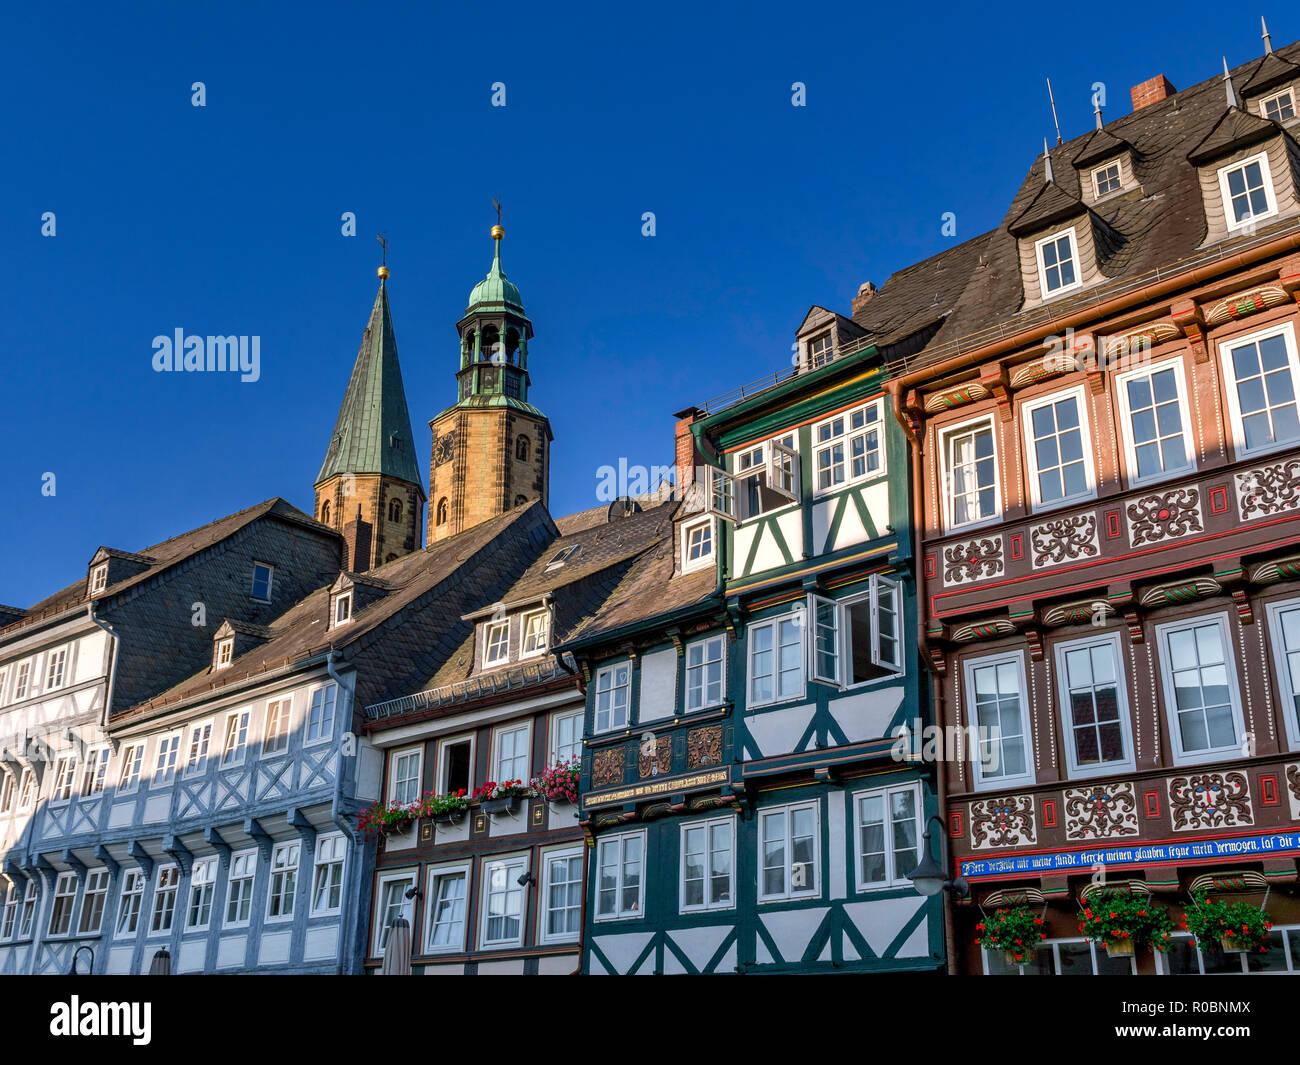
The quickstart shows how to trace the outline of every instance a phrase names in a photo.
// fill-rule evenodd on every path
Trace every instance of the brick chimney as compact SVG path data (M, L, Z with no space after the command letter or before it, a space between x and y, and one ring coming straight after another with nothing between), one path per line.
M1165 75L1161 74L1133 87L1131 91L1133 110L1136 111L1165 99L1177 91Z
M868 280L861 285L856 296L852 299L851 310L852 316L856 317L860 311L866 304L878 291L875 285Z
M344 525L343 532L346 548L346 568L355 573L365 573L370 567L369 562L371 550L373 530L371 524L363 519L361 505L358 504L356 518Z
M677 475L677 489L679 498L688 486L694 483L696 468L706 464L706 459L697 448L691 426L704 415L700 408L692 407L679 412L675 416L677 420L675 434L675 460Z

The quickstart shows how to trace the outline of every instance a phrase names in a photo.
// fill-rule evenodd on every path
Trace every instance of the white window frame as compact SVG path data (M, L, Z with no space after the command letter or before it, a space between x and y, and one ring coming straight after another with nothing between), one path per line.
M353 620L353 595L351 591L346 591L335 596L331 606L331 627L336 627L349 623Z
M1296 106L1296 98L1292 87L1288 87L1263 98L1259 101L1259 115L1264 118L1284 124L1293 121L1300 113ZM1281 103L1285 97L1291 102L1292 118L1270 118L1267 112L1269 103L1278 103L1279 116L1281 112Z
M542 851L540 860L541 874L537 888L537 943L542 944L577 943L582 937L582 911L585 894L585 872L584 847L564 846ZM550 881L552 865L562 861L566 863L578 858L580 866L578 883L582 886L577 907L579 926L575 932L552 933L548 931L548 919L551 912L550 899ZM572 908L566 905L562 908L567 911ZM572 880L565 883L572 884Z
M70 752L57 758L52 776L49 804L54 807L68 805L73 797L77 765L75 757Z
M807 697L807 641L808 617L806 611L797 610L750 623L746 632L746 666L747 708L797 701ZM783 622L792 622L799 634L800 648L798 658L800 675L793 694L784 695L780 692L778 680L779 676L780 650L783 645L780 641L780 627ZM770 698L760 699L755 694L755 634L766 628L772 628L772 645L768 652L772 654L772 694Z
M7 814L12 810L16 802L17 786L17 779L15 773L0 769L0 814Z
M12 702L22 701L34 694L31 689L31 682L33 659L29 658L16 666Z
M521 660L539 657L545 654L549 647L550 623L550 611L548 607L523 613L521 617L521 632L519 654ZM532 650L528 649L528 643L536 637L540 637L540 641ZM540 628L537 632L533 632L533 623L539 619L541 623Z
M25 766L19 778L17 808L17 812L21 813L31 809L35 801L37 789L36 777L32 768Z
M108 562L103 562L91 568L89 583L89 595L92 597L105 590L107 584Z
M1081 287L1083 283L1079 243L1075 227L1071 226L1048 235L1035 242L1034 251L1042 301L1051 300ZM1044 262L1043 249L1045 245L1056 242L1065 237L1069 238L1071 253L1070 261L1074 268L1075 280L1049 291L1046 274L1047 268ZM1056 266L1059 270L1059 258Z
M734 477L724 469L709 465L700 468L701 478L691 487L697 494L702 493L702 507L704 512L734 525L739 521L736 506L736 495Z
M822 857L820 800L808 800L771 807L760 807L756 810L757 828L757 890L759 903L778 902L820 897L822 892ZM793 883L794 864L792 840L793 818L796 811L810 811L813 818L813 830L812 834L814 853L811 884L802 888L794 888ZM765 848L768 838L765 834L768 818L781 818L783 858L783 889L779 892L765 891Z
M623 659L600 667L597 671L592 687L593 697L593 732L597 734L607 733L630 727L632 719L632 693L634 669L632 659ZM623 709L622 721L615 721L615 704L614 693L621 690L626 691L626 699ZM603 729L600 725L600 697L607 692L609 696L608 723ZM613 680L619 667L627 667L627 685L616 685ZM602 680L607 676L611 678L609 687L602 690Z
M143 773L146 750L146 742L141 740L123 745L117 785L115 795L120 796L134 794L138 791ZM128 783L128 768L133 769ZM138 753L138 757L132 757Z
M583 744L584 711L580 708L573 710L556 712L551 715L549 729L548 752L548 765L554 765L572 758L581 759ZM561 724L571 720L575 725L573 742L561 745L559 734ZM561 755L561 746L566 746L574 750L570 756Z
M1124 187L1124 173L1122 164L1119 159L1114 159L1100 165L1092 170L1092 183L1094 200L1100 200L1123 191ZM1118 184L1113 188L1103 192L1101 188L1101 179L1111 169L1115 169Z
M302 858L302 843L298 840L285 840L274 844L271 854L266 902L265 923L275 924L293 921L297 911L297 897L300 887L300 874ZM279 914L272 911L278 895L281 908ZM277 894L277 878L281 888ZM291 879L292 887L288 886Z
M1282 615L1293 612L1300 612L1300 597L1273 600L1264 605L1279 696L1283 704L1283 713L1290 749L1300 749L1300 707L1295 703L1300 691L1293 681L1288 661L1288 651L1283 634ZM1300 645L1292 653L1300 654Z
M737 818L733 815L721 817L700 819L682 823L679 830L679 864L678 897L680 914L732 910L736 909ZM703 884L703 903L689 904L685 901L686 891L686 880L687 832L696 829L703 829L705 837ZM710 901L714 873L711 864L712 850L712 830L718 826L726 826L730 836L730 855L728 863L729 886L727 899L720 901Z
M1030 709L1029 691L1023 651L1011 651L966 659L963 663L963 707L970 726L977 730L969 753L973 770L973 790L988 790L1033 783L1035 778L1032 739L1033 720ZM1018 670L1022 732L1020 738L1025 771L1015 775L1001 775L985 778L982 760L982 735L979 730L974 681L975 669L995 666L1010 662Z
M399 896L398 908L395 916L406 916L408 907L413 907L413 901L405 899L404 892L418 882L417 870L410 868L381 873L377 878L373 906L371 957L383 958L389 927L385 904L388 885L398 883L404 883L403 894Z
M272 599L275 566L254 559L250 581L250 598L257 602L270 603ZM265 597L256 595L257 577L258 569L265 569L267 573L266 584L267 589Z
M1233 348L1254 344L1278 335L1283 336L1288 355L1288 365L1298 413L1300 415L1300 357L1297 353L1294 324L1289 321L1243 335L1219 341L1219 355L1229 407L1234 454L1238 457L1252 457L1300 447L1300 439L1281 442L1252 449L1247 447L1236 376L1231 355Z
M159 787L170 785L180 772L180 747L184 737L183 730L174 730L160 735L157 740L155 756L155 764L150 780L150 787ZM162 763L169 748L171 756L169 765L165 768Z
M1097 957L1106 955L1104 945L1076 936L1043 940L1027 946L1027 961L1022 965L1015 965L1015 975L1036 975L1032 970L1033 964L1032 959L1039 950L1050 950L1052 957L1052 976L1068 975L1061 971L1059 946L1064 945L1086 943L1089 948L1092 970L1088 975L1104 975L1097 971ZM1005 973L990 973L989 959L992 954L988 947L981 946L981 975L1009 975ZM1136 957L1129 957L1127 961L1130 973L1136 975ZM1152 951L1158 959L1163 958L1160 951Z
M1275 924L1270 932L1282 935L1287 969L1270 972L1251 971L1249 961L1256 956L1248 952L1234 953L1227 956L1239 961L1240 973L1217 973L1209 975L1245 975L1250 976L1293 975L1300 972L1300 924ZM1192 939L1197 961L1198 973L1182 975L1205 975L1205 958L1199 946L1189 932L1177 931L1172 934L1173 939ZM1167 953L1156 951L1156 975L1179 975L1170 973Z
M520 780L527 784L532 774L532 724L531 719L527 721L499 725L493 728L492 741L491 779L500 785L507 780ZM501 747L503 737L510 734L516 734L522 732L524 736L522 753L518 752L510 758L513 762L522 757L525 763L525 772L517 776L502 774L501 769L502 752Z
M441 795L449 793L450 785L448 780L447 751L451 746L468 741L470 747L469 754L469 776L466 788L467 795L471 793L476 785L476 768L477 734L473 732L438 738L436 753L437 761L436 792Z
M518 884L518 877L530 873L530 855L528 851L485 857L480 860L479 911L478 945L480 949L508 949L522 946L527 918L528 902L527 885ZM519 898L518 934L512 938L488 939L488 923L493 915L489 913L490 897L494 893L492 882L493 869L503 867L505 883L503 892L507 899L514 894Z
M83 776L80 796L82 800L92 799L103 793L106 787L108 766L111 761L111 749L106 746L95 746L88 750Z
M1159 625L1155 629L1156 647L1165 711L1165 724L1169 731L1171 755L1175 765L1192 765L1230 760L1243 757L1242 742L1246 732L1242 698L1238 681L1236 651L1234 646L1231 620L1227 612L1196 615ZM1174 632L1211 624L1218 625L1225 655L1225 664L1234 729L1234 742L1229 745L1193 752L1184 752L1167 646L1168 637Z
M205 721L195 722L187 727L186 760L182 775L186 779L202 775L206 772L212 753L213 730L215 723L212 718ZM206 737L201 736L205 729L207 733Z
M1088 778L1136 771L1131 715L1121 641L1118 632L1110 632L1103 635L1089 636L1058 642L1054 648L1055 679L1069 774L1070 778ZM1075 732L1066 658L1070 651L1104 645L1111 647L1115 667L1120 731L1124 755L1121 759L1092 766L1080 766L1077 761L1077 752L1074 737Z
M680 532L681 572L686 573L708 568L714 565L716 554L716 547L718 531L713 516L707 516L702 519L682 524ZM691 559L690 554L695 533L707 534L708 542L708 550L702 552L698 558Z
M329 916L341 914L346 884L348 841L342 832L317 835L313 856L310 907L309 917ZM329 905L329 898L334 888L334 872L337 867L339 902L335 905ZM318 905L323 885L325 905Z
M14 938L17 926L17 917L20 899L20 892L17 882L0 883L0 896L3 900L3 916L0 922L0 940L8 940Z
M804 635L807 676L811 682L846 690L860 688L901 677L905 672L904 642L903 589L899 581L879 573L871 575L867 592L836 601L810 592L807 598L807 620ZM851 608L864 602L869 604L869 642L871 663L882 671L881 675L850 683L847 673L852 656L852 621ZM830 611L834 661L834 668L830 673L822 671L818 641L823 624L823 611ZM881 607L886 600L895 619L894 658L887 657L880 623Z
M147 880L143 869L136 868L123 871L123 878L114 925L114 939L124 939L133 938L139 933ZM131 927L124 929L124 919L129 916Z
M189 884L185 905L184 932L206 930L210 928L215 904L215 887L219 864L215 855L195 859L190 871ZM191 917L197 901L201 913L205 894L207 911L206 919L199 923L191 923Z
M1197 458L1191 434L1190 415L1183 360L1180 355L1116 375L1115 385L1119 408L1121 435L1125 451L1128 485L1132 487L1156 483L1197 471ZM1133 416L1128 390L1129 381L1139 378L1148 378L1165 371L1173 371L1179 408L1184 456L1184 465L1168 469L1157 474L1140 475L1136 450L1137 445L1132 422Z
M73 934L73 920L77 890L77 874L72 871L63 871L58 873L52 897L52 903L47 925L47 938L63 938ZM59 931L54 930L56 917L61 917L66 925ZM60 901L67 903L60 911Z
M1020 420L1024 431L1024 445L1032 508L1036 512L1046 512L1096 498L1097 483L1093 458L1087 398L1084 386L1077 386L1025 401L1022 405ZM1087 486L1084 491L1045 502L1041 497L1038 460L1033 429L1033 413L1039 409L1056 404L1067 399L1074 399L1079 419L1078 429L1083 454L1082 458ZM1058 426L1058 456L1059 460L1059 430Z
M169 937L176 925L180 896L181 873L178 865L174 863L160 863L155 870L154 886L146 931L146 937ZM170 895L171 907L169 922L166 928L155 929L154 925L160 915L160 908L166 895ZM175 875L175 883L168 888L163 885L164 875L170 873Z
M244 764L251 729L252 707L244 707L226 713L224 721L220 765L222 769L237 768Z
M35 880L29 878L21 905L17 938L24 939L32 937L34 932L36 912L39 908L41 889Z
M645 916L645 891L647 856L647 834L645 829L597 837L595 861L592 867L595 880L593 891L594 912L593 919L596 923L641 919ZM617 847L617 883L615 889L615 907L612 913L600 913L600 881L601 859L606 847ZM623 908L623 898L625 891L624 876L627 864L625 856L626 842L634 837L640 841L640 857L638 863L638 898L634 908Z
M254 847L231 853L226 880L226 893L223 902L223 915L222 928L241 928L248 927L251 921L258 866L258 850ZM234 888L236 883L248 883L247 905L248 916L231 918L231 906L235 901ZM237 868L246 869L246 874L235 876ZM239 897L243 899L242 889Z
M877 398L817 421L811 428L813 499L819 499L840 492L850 486L875 480L887 475L888 469L884 400ZM875 471L869 468L870 449L864 444L864 473L855 477L852 473L852 442L859 437L867 439L874 430L878 436L877 452L879 465ZM824 487L820 484L820 455L838 445L844 450L840 461L845 475L843 480ZM818 441L823 426L830 426L837 421L844 423L841 432L825 441ZM863 414L863 427L852 429L852 417L859 413ZM875 411L875 422L867 422L868 411Z
M213 667L214 671L223 669L229 666L233 659L233 637L224 637L216 642Z
M684 651L685 688L684 711L690 713L724 705L727 699L727 676L728 668L727 637L723 634L714 634L686 644ZM707 677L708 666L715 661L719 663L720 681L718 698L711 700L707 697L709 684ZM700 687L700 702L693 702L693 691L691 675L693 670L698 670L702 675ZM699 648L702 657L698 665L691 665L692 650ZM711 647L714 643L718 645L719 653L717 659L709 657Z
M76 923L78 936L95 936L101 933L110 881L110 874L106 868L93 868L86 871L81 904ZM92 916L96 918L93 928L89 922Z
M858 893L868 893L913 886L909 876L913 869L899 869L893 843L891 796L902 791L913 794L916 823L916 846L918 863L923 856L925 844L923 834L927 819L924 806L924 799L919 782L858 790L851 793L853 813L853 838L851 854L854 865L853 882ZM863 862L862 831L864 824L862 813L863 801L875 797L881 798L884 812L883 828L886 879L881 882L866 882L863 877Z
M309 694L304 725L304 747L314 746L331 741L337 722L341 693L338 685L331 681L315 686ZM320 693L322 714L319 733L313 738L313 709L317 693ZM330 704L330 710L328 720L323 716L326 704ZM333 700L331 705L328 693L333 689Z
M424 934L423 954L457 954L465 952L467 939L473 887L472 861L467 860L427 866L426 871ZM461 899L462 912L458 922L461 928L459 941L444 944L435 944L433 940L437 922L436 912L440 880L460 876L464 885Z
M941 458L941 479L940 490L945 530L952 532L960 530L964 532L996 523L1001 520L1002 510L1000 446L998 422L995 416L986 414L941 428L938 435ZM982 429L986 429L990 432L992 448L994 512L989 516L956 524L954 511L952 445L954 438L976 433Z
M423 744L393 749L388 754L388 781L387 798L390 803L399 802L408 805L419 800L423 775ZM398 778L399 764L413 755L415 759L415 773L413 779L408 775ZM414 783L414 795L409 798L399 798L399 783Z
M731 453L732 471L729 475L734 517L738 524L782 513L800 504L800 464L798 450L798 431L792 429L736 449ZM741 513L740 483L756 476L761 477L763 487L777 495L783 502L753 513ZM793 476L793 490L776 483L776 467L784 463ZM742 471L740 467L742 456L750 462ZM723 513L714 502L713 513Z
M45 684L44 691L48 693L63 688L66 680L68 663L67 658L67 647L50 650L46 655L45 672Z
M1231 233L1237 230L1246 229L1278 214L1277 198L1267 152L1262 152L1218 168L1217 173L1218 181L1227 229ZM1264 212L1251 215L1240 222L1236 221L1232 205L1232 197L1228 182L1228 175L1238 170L1245 170L1251 163L1259 163L1267 207Z
M482 669L488 669L510 662L510 617L484 623L483 632ZM500 632L504 632L504 639L498 641L495 635ZM499 655L493 655L494 647L500 651Z
M288 750L292 731L292 719L294 699L293 692L279 697L268 699L261 748L263 756L276 756L286 754ZM276 729L272 730L272 708L277 708Z

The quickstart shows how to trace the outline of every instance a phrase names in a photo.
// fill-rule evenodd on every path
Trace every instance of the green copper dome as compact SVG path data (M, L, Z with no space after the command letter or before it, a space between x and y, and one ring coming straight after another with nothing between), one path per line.
M525 315L518 287L508 280L501 267L500 254L501 237L494 240L495 246L494 261L486 277L473 288L468 299L467 312L484 309L502 309L512 311L520 315Z

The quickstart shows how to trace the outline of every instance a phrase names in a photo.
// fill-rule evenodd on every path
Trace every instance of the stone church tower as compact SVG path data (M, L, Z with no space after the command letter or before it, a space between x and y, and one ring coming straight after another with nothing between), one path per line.
M427 542L432 543L480 523L523 503L538 499L548 504L550 429L548 417L529 403L528 343L534 331L525 313L518 288L506 278L501 265L501 244L505 231L499 224L491 229L495 257L487 276L472 289L464 317L456 324L460 336L457 403L430 422L433 436Z
M389 268L379 267L380 284L325 458L315 484L315 517L343 534L347 548L346 569L361 574L420 547L425 496L419 472L386 289Z

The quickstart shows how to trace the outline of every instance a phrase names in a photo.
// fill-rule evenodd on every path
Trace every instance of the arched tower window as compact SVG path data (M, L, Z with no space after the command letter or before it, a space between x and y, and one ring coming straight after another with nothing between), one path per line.
M513 327L507 330L505 343L506 355L506 361L513 366L517 361L517 353L519 345L519 332Z
M530 456L530 442L528 437L524 435L519 435L516 440L515 455L516 459L522 461L527 461Z
M438 503L436 509L436 524L440 526L446 524L449 514L449 507L447 498L443 497Z
M330 501L327 499L322 502L320 519L322 523L327 525L330 524L331 510Z
M483 329L480 356L480 361L494 361L499 351L499 330L494 326L488 326Z
M390 521L396 522L401 520L402 516L402 502L395 498L390 501L388 509L388 516Z

